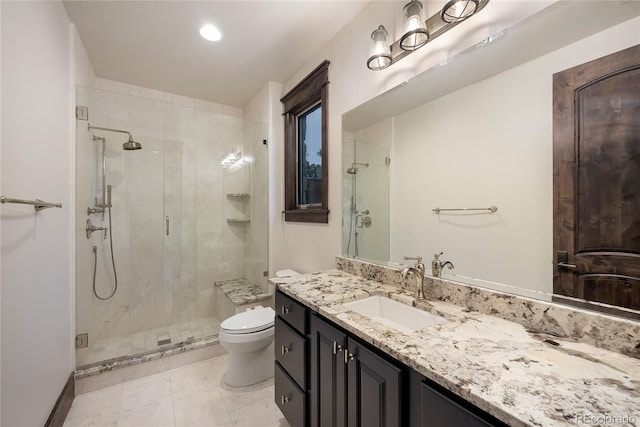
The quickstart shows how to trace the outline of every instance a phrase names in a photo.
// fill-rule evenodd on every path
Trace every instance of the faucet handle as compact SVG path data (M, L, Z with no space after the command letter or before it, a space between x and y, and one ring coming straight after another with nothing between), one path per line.
M440 256L444 253L442 252L438 253L440 254L434 254L434 261L438 261Z
M415 260L416 262L416 264L421 263L422 259L422 257L418 256L414 257L406 256L404 256L404 260Z

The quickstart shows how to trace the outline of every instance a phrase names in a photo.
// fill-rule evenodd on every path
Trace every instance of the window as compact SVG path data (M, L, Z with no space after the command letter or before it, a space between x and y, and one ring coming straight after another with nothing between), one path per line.
M327 90L329 61L325 61L313 71L281 99L284 107L285 137L285 221L324 223L328 223L328 176L327 153Z

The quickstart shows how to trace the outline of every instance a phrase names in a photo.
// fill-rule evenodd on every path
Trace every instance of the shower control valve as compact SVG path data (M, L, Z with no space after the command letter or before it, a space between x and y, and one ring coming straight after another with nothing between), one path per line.
M87 239L90 239L92 233L96 231L104 231L104 237L102 238L106 239L107 235L107 231L108 229L107 227L103 227L95 226L92 224L90 219L87 219L86 226L86 235Z

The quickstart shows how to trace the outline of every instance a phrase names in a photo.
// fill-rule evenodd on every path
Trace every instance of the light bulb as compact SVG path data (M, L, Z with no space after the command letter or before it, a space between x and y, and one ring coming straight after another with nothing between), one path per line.
M205 39L211 41L217 41L221 40L222 36L221 32L214 26L210 24L209 24L202 26L199 31L200 35Z

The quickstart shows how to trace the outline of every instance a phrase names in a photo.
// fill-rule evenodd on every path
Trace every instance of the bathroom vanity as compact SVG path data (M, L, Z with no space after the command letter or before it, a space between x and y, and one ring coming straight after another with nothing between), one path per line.
M634 340L640 340L640 324L632 321L612 319L614 332L629 346L611 351L572 338L544 333L546 320L536 329L496 316L427 295L428 300L415 304L421 309L438 315L445 321L410 331L359 313L344 304L374 295L381 295L411 306L414 301L410 285L385 279L377 272L374 280L338 270L272 280L277 287L275 345L276 351L275 400L292 426L492 426L562 426L583 424L594 417L615 417L632 422L640 419L640 360L632 353ZM573 308L567 319L580 319ZM541 315L554 316L550 307ZM601 326L602 333L609 333L608 326ZM531 312L538 312L538 307L531 305ZM602 315L595 315L601 323Z

